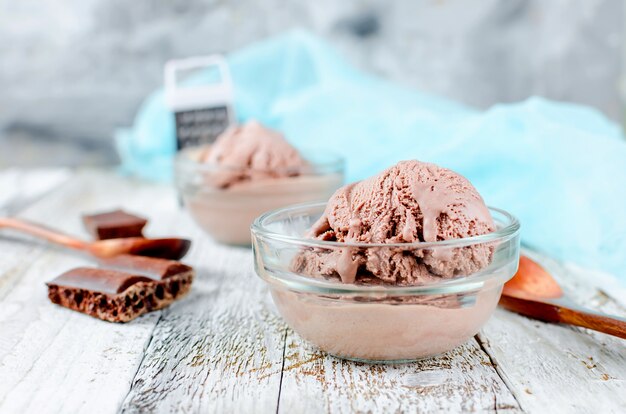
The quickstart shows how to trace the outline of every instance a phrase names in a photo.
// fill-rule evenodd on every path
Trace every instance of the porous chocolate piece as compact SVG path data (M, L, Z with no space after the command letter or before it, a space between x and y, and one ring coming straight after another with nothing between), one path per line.
M88 232L97 240L101 240L117 238L136 237L143 237L142 231L148 221L141 217L119 210L90 215L83 215L83 221L84 225Z
M150 277L110 270L82 267L65 272L49 283L48 286L52 284L61 286L93 291L111 295L116 295L122 293L133 285L142 282L153 282Z
M103 269L87 268L76 268L64 273L48 283L48 296L53 303L111 322L127 322L145 313L164 308L177 299L185 295L190 289L193 277L193 271L185 272L168 276L158 280L143 275Z
M149 277L153 279L160 280L177 275L180 276L187 273L193 273L193 269L189 266L177 261L150 257L124 254L115 256L110 258L100 259L100 264L105 267L128 272L136 272Z

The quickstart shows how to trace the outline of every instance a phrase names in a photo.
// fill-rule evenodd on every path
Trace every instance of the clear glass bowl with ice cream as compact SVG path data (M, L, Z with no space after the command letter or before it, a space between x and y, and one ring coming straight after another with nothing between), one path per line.
M343 358L366 361L409 361L437 355L459 346L478 332L492 314L499 300L503 284L515 274L519 258L519 222L503 210L486 207L480 195L464 177L436 165L406 160L374 177L339 189L327 203L308 203L269 212L256 219L252 227L256 273L267 283L277 309L290 326L305 339L328 353Z
M185 149L179 153L175 161L175 175L176 185L186 207L197 224L218 242L237 245L250 245L250 226L254 219L264 212L290 204L326 200L343 183L344 171L344 160L325 151L312 150L300 152L289 143L282 134L265 127L257 122L252 121L240 126L232 127L219 136L213 145Z

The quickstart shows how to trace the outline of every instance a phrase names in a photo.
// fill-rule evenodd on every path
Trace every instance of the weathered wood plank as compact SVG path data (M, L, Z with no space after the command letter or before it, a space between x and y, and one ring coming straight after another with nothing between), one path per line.
M495 411L520 412L517 402L495 371L488 356L473 338L462 346L441 356L408 364L390 365L379 365L349 362L330 357L307 346L298 335L290 331L287 342L279 411L284 413L303 412L317 413L326 412L487 412Z
M216 411L221 412L272 412L276 409L285 333L288 337L281 395L281 412L317 412L319 408L338 410L352 408L360 410L379 409L389 405L400 410L414 407L465 410L517 410L517 403L491 365L489 358L474 339L462 349L437 359L410 365L388 366L372 366L341 361L322 355L305 344L281 322L264 287L252 272L252 255L248 250L215 245L198 234L195 247L189 261L200 270L190 301L165 312L159 323L123 408L124 412ZM359 390L372 389L373 384L385 388L369 394L370 399L362 400ZM339 390L352 390L327 395L329 387ZM298 382L296 387L289 386L292 377ZM194 234L195 229L191 228L185 233Z
M82 234L79 213L121 206L156 219L148 226L149 235L183 235L195 241L188 261L199 269L191 296L161 312L152 313L126 325L107 324L48 303L44 282L70 267L85 263L87 259L37 244L31 244L0 238L0 412L66 412L81 411L111 413L121 409L127 412L209 411L214 412L276 412L280 394L280 412L305 412L488 411L567 412L578 411L625 412L626 351L623 341L581 329L543 324L499 309L477 338L445 356L406 365L367 365L338 360L315 351L285 326L275 310L262 282L253 274L250 250L215 245L192 224L188 216L179 209L172 188L131 182L109 174L83 173L24 211L23 216L53 224L73 233ZM607 296L595 287L609 286L611 278L569 266L564 268L544 259L578 302L622 315L625 308L610 297L625 298L614 286Z
M0 171L0 215L5 216L15 214L68 180L71 175L68 169L50 169L34 170L8 169ZM20 243L13 243L5 238L0 240L0 251L5 253L0 255L0 301L14 285L26 268L32 264L33 259L43 252L42 246ZM32 260L23 260L27 256Z
M282 412L380 411L391 412L410 410L423 411L493 411L522 409L529 412L558 412L589 411L594 407L602 407L604 412L624 412L626 395L623 391L626 366L626 347L622 340L582 329L544 324L500 309L478 337L478 343L471 342L451 353L453 365L449 365L449 355L418 363L400 366L375 366L355 364L334 359L307 348L298 336L290 331L287 342L280 406ZM611 278L571 266L559 267L557 263L545 258L540 258L551 271L559 276L568 292L581 303L615 314L624 314L624 309L614 300L597 290L597 284L606 285ZM421 390L419 395L409 393L401 386L416 375L425 375L429 380L433 376L448 379ZM475 369L477 360L483 365L491 358L496 364L498 376L489 369ZM514 391L512 396L507 387Z
M479 338L498 366L499 371L516 397L523 409L529 412L587 412L620 413L626 412L626 341L607 335L580 328L543 323L514 314L499 308L492 319L483 330ZM606 280L608 276L571 266L560 266L556 261L534 255L560 282L577 302L596 309L622 316L626 315L626 309L615 300L598 290L596 282Z
M0 240L0 261L4 262L13 256L19 260L20 266L11 269L4 267L0 268L0 280L6 280L7 272L12 273L17 283L6 289L0 307L0 412L74 412L78 411L110 413L117 411L129 387L160 313L152 313L126 325L109 324L56 306L48 301L44 282L69 268L86 263L86 259L60 250L8 240L3 236ZM80 213L90 210L121 206L160 219L149 226L149 231L160 234L176 234L177 206L173 192L164 187L132 183L110 174L83 173L24 211L22 216L54 225L72 233L81 234Z
M188 300L165 312L158 324L122 411L129 412L275 412L278 399L282 358L286 328L280 318L269 310L265 288L252 269L252 255L249 249L216 245L201 234L193 238L196 244L189 260L199 270L193 291ZM190 223L188 235L198 231Z
M22 208L24 208L38 198L42 196L69 179L71 175L70 170L62 168L40 169L32 169L26 170L13 168L11 169L0 170L0 215L10 215Z

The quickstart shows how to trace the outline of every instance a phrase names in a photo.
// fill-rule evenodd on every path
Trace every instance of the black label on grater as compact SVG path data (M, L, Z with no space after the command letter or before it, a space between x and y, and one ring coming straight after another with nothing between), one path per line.
M229 125L229 118L228 109L225 105L219 107L215 107L184 111L175 113L177 144L178 150L191 146L195 146L212 143Z

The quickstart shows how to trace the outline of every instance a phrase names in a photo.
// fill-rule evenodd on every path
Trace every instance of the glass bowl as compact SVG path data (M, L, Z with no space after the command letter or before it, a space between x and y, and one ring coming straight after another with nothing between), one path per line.
M519 221L503 210L490 208L497 230L485 235L445 241L388 244L344 243L306 238L307 231L323 213L326 204L309 203L268 212L255 220L251 228L256 272L267 284L279 312L293 330L325 352L341 358L371 362L405 362L429 357L446 352L462 344L477 333L492 314L499 300L503 286L516 272L519 259ZM344 283L328 269L340 265L346 256L354 258L358 255L366 258L372 269L384 277L394 275L402 281L402 270L411 269L432 275L418 285L384 284L361 266L355 283ZM437 261L444 261L455 273L453 277L443 277L431 274L438 268ZM393 255L405 265L399 272L386 265Z
M199 155L206 147L187 148L180 152L175 159L175 183L181 197L190 214L197 224L218 242L235 245L250 245L250 226L255 218L267 211L287 205L306 202L327 200L343 183L344 175L344 162L342 158L327 153L309 157L305 157L308 163L307 167L296 176L291 176L286 170L279 179L275 177L279 171L264 171L238 167L226 167L221 165L198 162ZM247 177L229 186L223 184L231 177Z

